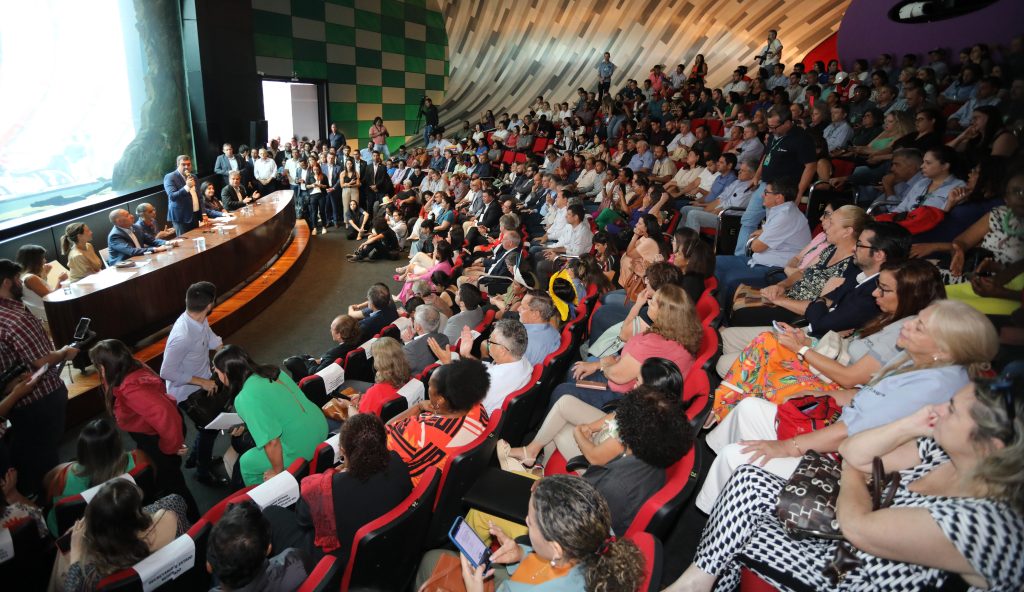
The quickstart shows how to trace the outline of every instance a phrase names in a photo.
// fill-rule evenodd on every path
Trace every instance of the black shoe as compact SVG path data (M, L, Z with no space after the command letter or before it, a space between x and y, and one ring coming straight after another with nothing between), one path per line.
M196 481L202 484L213 487L225 487L229 485L230 481L227 477L218 475L208 472L201 473L197 472L195 476Z
M197 461L196 456L194 452L190 453L185 460L184 467L187 469L194 469L197 465Z

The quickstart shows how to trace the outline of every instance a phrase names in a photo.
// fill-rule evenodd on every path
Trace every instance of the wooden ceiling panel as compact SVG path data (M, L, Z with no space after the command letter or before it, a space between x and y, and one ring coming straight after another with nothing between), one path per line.
M670 70L681 61L689 66L697 53L704 53L710 66L710 84L722 85L737 64L754 65L753 56L762 48L768 29L777 28L784 46L783 61L798 59L836 31L850 0L823 2L819 0L534 0L438 0L445 17L449 43L450 73L447 92L441 110L441 124L450 127L466 119L476 122L483 110L522 112L539 94L553 102L574 99L577 86L596 90L596 65L607 50L618 67L612 81L613 92L624 85L627 78L644 78L654 64L665 63Z

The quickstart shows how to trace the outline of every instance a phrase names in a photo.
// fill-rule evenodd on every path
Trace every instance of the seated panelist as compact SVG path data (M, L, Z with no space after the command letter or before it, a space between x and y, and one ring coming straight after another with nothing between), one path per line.
M111 212L109 217L113 227L108 235L108 245L109 253L107 263L111 266L135 256L165 251L174 246L170 244L166 244L165 241L138 234L133 227L134 217L131 213L124 209L116 209Z
M241 173L238 171L233 171L228 175L229 183L225 186L221 192L221 200L229 211L233 211L255 202L261 197L259 192L255 191L250 195L247 189L241 182Z
M161 241L169 239L175 236L175 230L168 225L161 231L156 221L157 212L155 207L149 203L141 203L135 208L136 222L132 225L137 236Z

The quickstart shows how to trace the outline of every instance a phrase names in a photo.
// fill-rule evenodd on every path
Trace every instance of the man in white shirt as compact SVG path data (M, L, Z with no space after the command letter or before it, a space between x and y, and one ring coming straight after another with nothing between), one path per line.
M750 123L743 127L744 130L741 143L732 150L741 160L750 160L759 161L765 150L764 145L758 137L758 131L756 125Z
M670 154L674 152L681 147L691 148L696 141L696 137L692 132L690 128L690 122L687 120L681 120L678 124L678 130L672 141L668 144L667 149Z
M782 42L777 39L777 30L769 30L766 45L755 59L761 62L762 67L775 65L781 61L781 52L783 48Z
M284 170L288 177L293 193L294 191L296 196L299 188L300 168L300 162L303 160L300 156L299 150L293 149L290 154L290 158L287 159L284 165Z
M267 195L271 193L275 190L275 179L277 172L277 166L274 160L269 157L266 149L261 148L259 151L259 158L254 164L253 174L257 184L258 191L263 195Z
M582 205L574 204L567 207L565 216L566 225L557 241L541 251L544 260L539 262L537 266L537 275L541 286L547 286L550 277L556 269L559 256L578 257L591 251L593 236L590 225L586 219L586 212Z
M701 205L687 206L681 209L683 225L699 232L702 227L717 228L719 214L728 208L745 208L749 201L753 191L749 186L757 167L757 161L744 160L739 163L737 178L723 190L718 198L708 203ZM740 213L730 215L740 215Z
M742 73L737 69L732 73L730 82L723 86L722 91L723 96L727 96L731 92L738 92L741 96L746 94L749 88L749 84L744 80L742 78Z
M544 249L544 243L558 241L567 226L567 213L568 199L561 190L556 190L550 209L550 219L545 221L546 231L536 242L531 248L531 252L538 252Z

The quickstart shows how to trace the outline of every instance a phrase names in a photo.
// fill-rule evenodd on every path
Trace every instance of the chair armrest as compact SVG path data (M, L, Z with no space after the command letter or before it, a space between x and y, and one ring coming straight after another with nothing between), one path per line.
M571 458L566 463L566 467L567 471L577 471L583 469L589 468L591 463L582 455Z
M877 199L871 203L867 210L868 215L884 212L878 211L881 207L886 213L890 207L898 205L903 200L888 200L883 197Z

